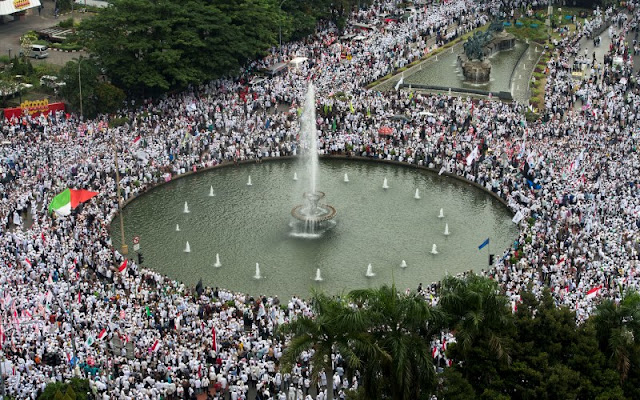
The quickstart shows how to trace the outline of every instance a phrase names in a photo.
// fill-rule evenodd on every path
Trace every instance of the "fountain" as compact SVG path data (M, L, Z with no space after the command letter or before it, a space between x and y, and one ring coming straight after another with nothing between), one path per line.
M349 182L349 179L347 174L345 172L344 177L344 182Z
M262 278L260 270L259 263L256 263L256 268L255 272L254 279L258 279L257 280Z
M443 208L441 208L439 213L438 218L444 218Z
M216 253L216 261L214 265L215 268L220 268L222 265L220 261L219 255L220 254Z
M438 254L437 248L436 244L433 244L431 252L431 254L436 255L434 254Z
M294 172L294 175L293 180L296 181L298 180L297 172Z
M182 212L186 213L190 213L190 210L189 210L187 202L185 200L184 207L184 211Z
M417 187L414 195L414 199L420 199L419 189Z
M444 234L445 236L449 236L450 235L449 230L448 223L446 223L445 228Z
M179 224L176 224L176 228L175 231L177 232L181 231L180 230Z
M382 188L384 189L388 189L389 188L386 176L384 179Z
M372 265L373 264L369 263L367 268L366 275L368 277L374 277L376 275L372 270Z
M185 253L189 253L191 252L189 243L187 240L186 245L184 251Z
M313 84L310 84L306 95L304 109L300 120L302 132L301 146L305 151L303 158L309 174L309 190L303 193L305 204L295 206L290 213L294 219L291 225L293 229L292 235L297 237L316 238L335 225L334 218L336 214L335 208L329 205L320 203L321 199L325 197L325 193L317 190L317 177L319 166L319 160L317 144L318 138L316 127L315 93ZM348 182L348 178L345 173L345 181Z
M251 176L249 175L248 179L247 186L252 186Z
M214 191L212 186L210 186L209 197L213 197L215 196Z
M403 268L407 268L407 264L405 260L402 260L400 267Z
M314 279L314 281L320 282L318 281L323 281L323 278L321 276L321 272L319 268L316 271L316 275Z

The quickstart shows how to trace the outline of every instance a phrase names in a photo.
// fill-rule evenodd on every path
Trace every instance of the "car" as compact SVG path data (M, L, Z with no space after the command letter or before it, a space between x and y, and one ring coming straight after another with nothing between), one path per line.
M57 77L55 76L45 75L40 78L40 85L43 86L55 89L66 85L66 83L64 82L59 82Z
M45 45L34 44L33 46L32 44L27 55L34 58L38 59L42 59L48 57L48 47Z

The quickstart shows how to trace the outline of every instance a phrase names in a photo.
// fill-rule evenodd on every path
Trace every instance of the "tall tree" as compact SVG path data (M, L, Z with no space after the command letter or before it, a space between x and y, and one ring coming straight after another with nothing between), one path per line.
M374 359L364 354L363 358L367 360L363 373L364 386L369 398L381 398L381 394L389 393L392 399L399 400L417 399L430 393L435 386L435 368L430 349L431 340L435 334L440 334L443 319L437 310L432 309L422 296L415 293L402 294L397 291L395 286L386 286L376 289L357 290L350 292L349 298L361 308L362 319L368 325L367 329L377 347L381 349L381 353L374 354ZM384 354L382 358L377 356Z
M187 0L180 2L168 0L114 0L112 6L105 9L95 17L82 21L81 30L87 39L89 48L99 59L107 74L116 85L134 92L129 94L152 94L195 84L237 71L246 61L260 55L270 46L276 44L279 16L277 6L273 1L259 0L219 0L215 1L197 0Z
M640 348L640 296L638 292L630 290L623 294L619 302L611 299L604 300L597 308L593 321L601 350L613 359L622 381L626 380L633 364L631 360L638 359Z
M328 400L333 400L333 392L332 387L334 370L331 357L334 352L340 353L344 358L351 369L357 369L362 367L362 362L354 350L358 349L367 355L377 351L367 340L367 336L363 331L363 322L355 312L344 303L319 292L314 292L311 301L314 317L301 316L280 328L279 332L292 337L281 359L281 363L286 370L290 370L303 352L311 349L315 350L311 359L313 378L317 383L320 372L324 370L328 380L327 396Z

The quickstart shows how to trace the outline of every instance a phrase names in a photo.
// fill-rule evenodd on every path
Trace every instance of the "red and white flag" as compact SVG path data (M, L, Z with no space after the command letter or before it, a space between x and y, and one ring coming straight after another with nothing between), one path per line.
M133 141L134 144L138 142L141 138L141 137L139 134Z
M160 346L160 341L158 340L156 340L152 346L150 350L153 352L157 352L159 350Z
M32 264L28 258L25 258L25 262L31 267L32 267Z
M597 296L600 292L602 288L602 285L595 287L588 291L586 295L587 300L588 299L591 299Z
M106 328L103 328L97 337L98 340L104 340L106 338L107 334Z
M124 272L127 267L128 259L125 259L123 263L120 266L118 270L120 273Z
M212 346L213 350L217 352L217 339L216 330L214 326L212 329Z

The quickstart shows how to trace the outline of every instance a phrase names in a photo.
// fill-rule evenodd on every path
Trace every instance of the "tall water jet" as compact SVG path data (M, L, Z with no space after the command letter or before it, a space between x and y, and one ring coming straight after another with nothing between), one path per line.
M249 175L248 179L247 186L252 186L251 176Z
M188 241L187 240L186 245L184 251L185 253L189 253L191 252L190 247L190 245Z
M316 271L316 275L314 279L314 281L323 281L323 278L321 276L321 272L319 268Z
M256 263L254 279L260 279L262 278L260 270L259 263Z
M374 277L376 275L372 270L372 265L373 264L369 263L367 268L366 275L368 277Z
M382 188L384 189L388 189L389 188L387 178L385 177L384 179Z
M177 232L181 231L180 230L179 224L176 224L176 228L175 231Z
M439 213L438 218L444 218L444 215L443 208L441 208Z
M293 180L296 181L298 180L297 172L294 172Z
M314 86L310 83L305 99L304 107L300 122L302 132L300 147L303 152L303 161L308 172L308 190L302 194L306 204L295 206L291 212L293 219L291 226L293 227L292 236L308 238L317 238L325 231L336 225L334 219L337 211L332 206L319 203L326 193L317 190L317 177L319 168L318 137L316 126L316 107Z
M402 260L400 267L403 268L407 268L407 264L405 260Z
M190 213L190 211L187 203L185 200L184 207L184 211L182 212L186 213Z
M210 186L209 197L214 197L215 195L214 191L212 186Z
M448 222L447 224L446 222L445 227L444 235L447 236L450 234L449 231Z
M220 268L222 265L220 261L219 254L220 253L216 253L216 262L214 263L214 267L216 268Z
M436 244L433 244L432 247L431 254L438 254L437 248Z
M414 199L420 199L419 189L417 187L414 195Z
M345 173L344 176L344 182L349 182L349 179L347 173Z

